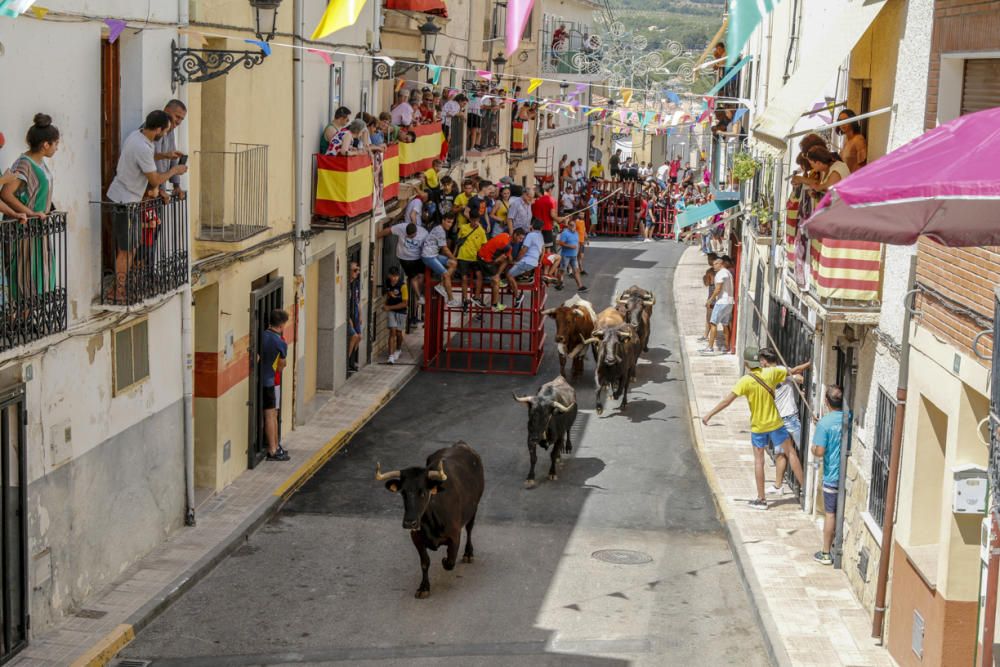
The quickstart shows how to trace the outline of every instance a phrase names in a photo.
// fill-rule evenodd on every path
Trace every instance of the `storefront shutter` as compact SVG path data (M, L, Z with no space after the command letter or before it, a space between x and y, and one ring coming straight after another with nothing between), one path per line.
M990 58L988 59L970 59L965 62L964 78L961 105L961 111L962 115L1000 106L1000 58Z

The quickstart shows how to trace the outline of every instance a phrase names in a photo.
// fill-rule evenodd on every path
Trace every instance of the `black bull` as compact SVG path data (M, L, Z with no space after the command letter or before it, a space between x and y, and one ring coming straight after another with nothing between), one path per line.
M616 307L626 321L635 328L641 342L641 351L648 351L648 343L650 335L650 325L653 306L656 300L654 295L650 292L637 286L633 286L626 290L618 297Z
M561 375L554 380L543 385L535 396L520 397L515 392L514 399L527 405L529 412L527 445L530 457L530 470L524 485L529 489L535 487L535 467L537 460L536 447L540 446L544 448L551 446L551 462L548 478L553 481L557 479L556 467L563 449L567 454L573 450L570 438L570 430L577 416L577 410L575 391Z
M595 330L593 341L598 351L597 368L595 372L596 396L596 414L603 414L605 389L611 387L613 399L621 398L620 410L624 411L627 406L629 385L635 376L637 362L640 352L640 339L633 326L627 323L610 328Z
M484 490L484 472L480 456L467 443L459 442L453 446L436 451L427 458L425 467L414 467L383 473L377 463L376 480L385 481L386 489L403 495L404 507L403 528L408 530L420 558L422 580L414 597L427 598L430 592L428 573L430 562L427 549L435 551L442 545L447 546L447 553L443 561L444 570L452 570L455 566L463 526L466 531L466 544L462 562L471 563L474 555L471 537L479 502Z

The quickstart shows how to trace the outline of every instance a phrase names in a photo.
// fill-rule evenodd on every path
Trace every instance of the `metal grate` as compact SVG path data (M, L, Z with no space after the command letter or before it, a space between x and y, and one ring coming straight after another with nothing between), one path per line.
M202 191L200 206L200 221L199 238L210 241L234 242L243 240L268 229L268 146L264 145L234 143L231 151L200 151Z
M76 617L95 620L102 618L107 615L107 612L98 610L90 609L80 609L75 615Z
M992 510L997 511L999 493L995 490L1000 489L1000 431L1000 387L1000 344L996 343L1000 340L1000 287L994 291L994 329L992 338L993 342L992 348L990 416L990 441L988 471L990 488L994 490L992 494Z
M881 528L884 524L884 519L889 470L889 461L892 434L895 420L896 403L892 396L879 386L876 408L876 418L873 430L874 437L871 476L871 482L869 491L868 508L869 513Z

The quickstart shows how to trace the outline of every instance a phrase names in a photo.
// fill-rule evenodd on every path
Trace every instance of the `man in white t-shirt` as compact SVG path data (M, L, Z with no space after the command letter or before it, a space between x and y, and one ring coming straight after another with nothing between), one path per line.
M804 381L802 374L812 363L808 361L792 368L786 368L787 375L784 381L777 385L774 391L774 402L779 414L792 441L792 446L798 446L801 438L801 422L799 414L799 404L797 398L799 394L799 387ZM787 454L783 451L783 447L779 446L774 448L776 478L774 484L765 491L769 494L778 495L783 494L783 481L788 461Z
M482 106L482 98L483 90L472 92L466 111L466 115L469 133L467 149L479 151L481 150Z
M423 305L424 299L422 292L422 284L424 272L424 264L421 258L421 253L423 245L428 233L425 227L419 223L415 223L405 220L397 224L380 229L376 235L378 239L393 235L397 236L396 253L406 279L410 282L410 287L418 297L419 304Z
M734 302L734 288L733 277L728 267L730 263L727 257L719 257L712 263L715 269L714 288L706 305L713 308L710 320L711 327L706 348L700 352L705 354L728 353L729 334ZM715 348L717 336L719 340L719 347Z
M404 90L400 90L396 97L397 103L391 110L391 118L392 124L398 127L407 127L413 123L413 108L409 103L409 93Z
M464 114L464 106L468 101L465 95L461 93L445 102L442 107L441 112L442 129L446 140L451 142L451 130L452 120L456 117Z

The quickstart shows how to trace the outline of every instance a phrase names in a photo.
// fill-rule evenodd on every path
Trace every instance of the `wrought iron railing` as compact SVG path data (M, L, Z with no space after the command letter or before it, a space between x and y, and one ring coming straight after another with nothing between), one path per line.
M32 218L25 222L7 219L0 221L0 283L2 290L0 297L0 351L7 350L65 330L67 326L67 269L66 212L53 212L45 218Z
M202 184L200 210L199 239L213 241L238 242L268 229L268 146L264 145L234 143L230 151L199 151Z
M186 200L174 197L168 203L159 198L124 204L100 202L106 232L104 236L105 256L101 295L102 303L108 305L125 305L134 304L169 292L187 283L189 279L188 252L188 217Z
M989 427L990 425L990 442L988 464L988 477L991 496L991 513L996 513L1000 507L1000 369L1000 324L1000 287L994 291L994 314L992 344L992 363L990 376L991 390Z
M498 148L500 145L500 119L502 110L498 108L484 108L481 112L481 122L480 141L479 145L482 150L489 150Z
M464 159L467 136L465 118L461 116L456 116L451 119L448 140L449 144L448 149L448 159L450 164L454 164Z
M894 427L896 407L896 403L892 396L880 387L878 391L875 422L873 434L871 481L868 502L868 512L880 527L884 525L886 500L889 475L889 463L892 434Z
M597 73L597 47L587 28L570 22L552 21L548 16L540 33L541 53L541 68L544 73L574 74L579 75ZM556 35L560 25L565 25L565 31Z

